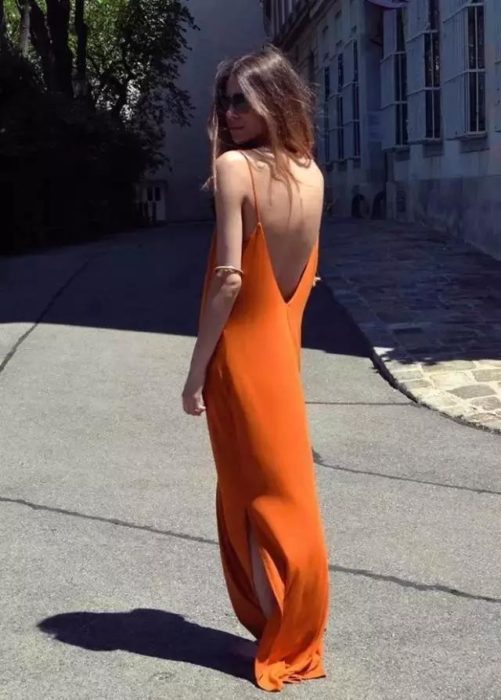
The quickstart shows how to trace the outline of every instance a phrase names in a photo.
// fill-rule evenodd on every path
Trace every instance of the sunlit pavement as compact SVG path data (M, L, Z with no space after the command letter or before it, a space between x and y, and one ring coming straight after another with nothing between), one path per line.
M232 614L221 570L214 509L215 475L204 420L183 415L180 394L193 344L210 224L187 224L123 236L98 243L0 262L0 540L1 580L0 696L10 700L65 699L255 698L264 696L252 683L251 668L228 653L235 637L248 636ZM317 484L331 556L331 613L326 645L327 678L285 688L286 697L350 700L499 700L500 692L499 636L501 627L501 465L498 436L465 426L418 405L388 385L372 364L362 336L322 283L315 288L305 321L303 371L317 470Z

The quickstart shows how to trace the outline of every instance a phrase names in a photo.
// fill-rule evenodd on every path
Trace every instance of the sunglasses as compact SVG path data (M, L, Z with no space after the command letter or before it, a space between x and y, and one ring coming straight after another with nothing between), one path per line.
M251 108L249 103L243 93L236 93L231 96L225 95L221 95L218 101L220 110L225 113L231 107L234 112L238 114L244 114L249 112Z

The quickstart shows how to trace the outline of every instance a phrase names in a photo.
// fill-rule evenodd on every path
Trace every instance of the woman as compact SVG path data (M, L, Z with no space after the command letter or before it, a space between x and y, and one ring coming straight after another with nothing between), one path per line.
M225 62L218 67L209 132L213 150L213 184L217 223L208 260L198 335L183 395L183 410L192 415L206 414L217 471L216 510L222 564L230 599L239 621L257 638L254 665L256 683L265 690L280 690L285 684L324 676L323 641L328 609L328 567L326 547L316 491L315 475L300 373L300 343L303 312L315 279L323 198L323 177L313 158L313 96L281 51L269 46L258 52Z

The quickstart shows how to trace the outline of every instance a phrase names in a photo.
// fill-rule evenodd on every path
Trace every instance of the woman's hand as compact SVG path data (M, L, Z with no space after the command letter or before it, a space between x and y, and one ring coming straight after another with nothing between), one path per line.
M202 393L205 382L205 377L203 374L190 371L187 378L182 394L183 408L187 414L197 416L201 415L206 409Z

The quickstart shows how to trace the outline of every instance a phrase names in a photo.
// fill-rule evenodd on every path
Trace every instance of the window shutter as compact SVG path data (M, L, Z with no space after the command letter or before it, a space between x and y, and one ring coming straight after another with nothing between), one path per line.
M467 58L467 14L464 8L469 4L469 0L446 0L442 39L442 73L443 93L444 127L446 138L454 138L466 134Z
M428 29L428 16L429 0L412 0L407 7L407 18L408 34L409 40Z
M426 138L426 101L425 78L424 43L424 33L410 42L407 48L408 62L407 60L408 80L408 139L410 143L414 143L422 141Z
M322 64L329 60L329 29L328 25L319 25L317 29L317 44L319 51L319 62Z
M331 52L329 60L330 72L330 79L331 83L330 90L330 95L327 107L329 116L331 160L337 160L337 112L336 103L337 81L337 54L332 52Z
M337 140L339 130L337 126L337 114L336 101L335 96L332 96L329 104L330 126L330 138L331 156L331 160L339 161L338 144Z
M349 15L350 13L350 31L357 26L358 22L358 3L353 1L350 4Z
M492 19L494 25L495 47L495 59L496 63L501 63L501 14L499 6L496 5L496 7L492 6L492 15L494 16L487 15L486 22L488 27Z
M384 53L384 57L394 54L396 51L397 45L396 22L396 10L390 10L383 13L383 29L384 45L383 49Z
M395 146L395 131L396 115L395 94L395 71L394 69L395 59L394 55L384 58L381 64L381 90L382 130L382 148L387 149Z
M353 149L353 121L354 117L353 113L352 90L354 75L353 41L351 40L344 46L344 74L343 97L343 125L345 129L344 133L345 155L346 158L351 158L354 156Z
M315 121L315 139L318 152L321 154L323 150L322 144L323 128L323 106L322 95L323 87L320 81L320 75L317 44L311 47L308 59L308 70L310 87L314 95L316 108Z
M331 128L335 128L337 123L336 120L337 114L335 97L337 90L337 56L335 53L331 58L329 63L330 69L330 95L328 104L329 114L329 121Z
M396 24L396 10L390 10L383 13L384 58L381 62L381 77L382 145L382 149L388 149L395 146L395 126L396 122L395 87L395 54L397 45Z
M408 137L410 143L424 140L426 136L426 97L425 54L425 33L428 27L428 0L415 0L408 5L407 17L408 19L407 64L408 96Z
M501 131L501 15L500 8L492 6L492 20L494 25L495 49L495 55L494 78L495 82L494 87L494 127L496 131ZM487 16L486 21L488 27L491 21L491 17Z
M444 20L450 17L454 14L473 2L476 0L442 0L442 7L444 15Z

